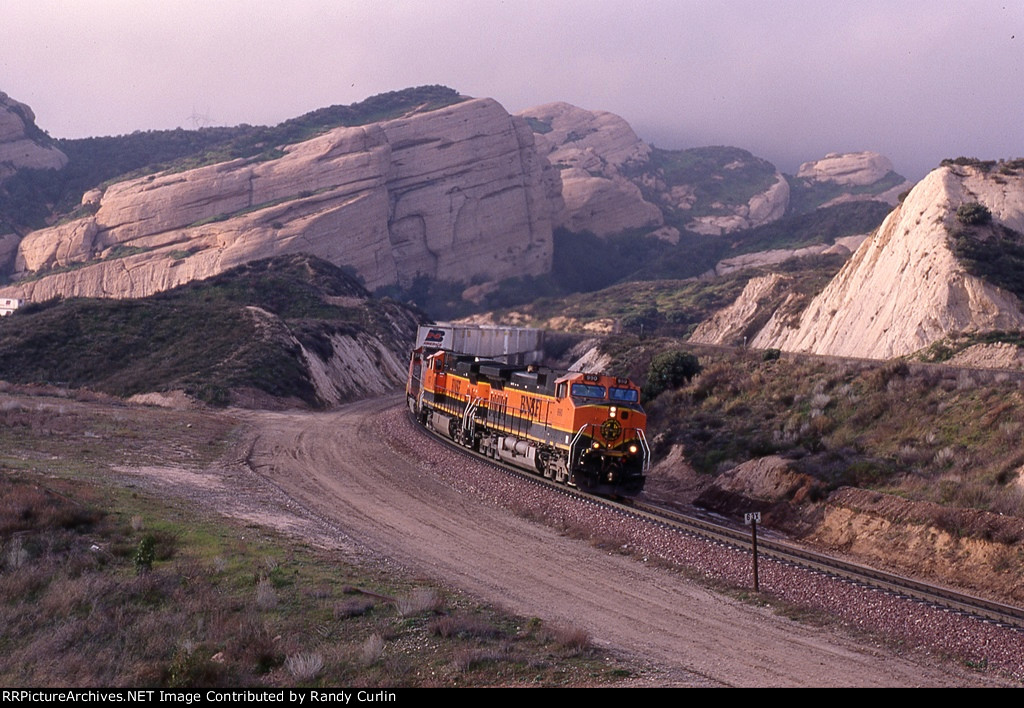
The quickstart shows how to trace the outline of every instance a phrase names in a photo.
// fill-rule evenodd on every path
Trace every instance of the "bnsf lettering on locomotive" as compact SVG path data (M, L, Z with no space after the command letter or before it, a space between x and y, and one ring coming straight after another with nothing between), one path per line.
M520 412L525 416L532 418L540 417L541 399L529 398L524 397L521 400Z

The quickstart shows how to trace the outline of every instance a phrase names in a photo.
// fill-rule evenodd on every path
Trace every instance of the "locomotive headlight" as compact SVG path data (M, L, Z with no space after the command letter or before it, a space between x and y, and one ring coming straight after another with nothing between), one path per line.
M595 441L595 442L592 443L592 448L595 449L599 449L600 447L600 443Z
M616 406L612 406L611 405L609 414L611 418L615 418L617 413L617 409Z
M638 449L637 445L633 444L631 444L628 449L631 454L635 454L637 453Z

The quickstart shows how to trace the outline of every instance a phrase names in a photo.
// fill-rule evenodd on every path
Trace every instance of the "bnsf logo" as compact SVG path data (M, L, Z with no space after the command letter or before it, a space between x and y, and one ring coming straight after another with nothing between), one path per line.
M431 329L427 334L424 340L424 343L435 344L440 344L444 342L445 333L443 330Z

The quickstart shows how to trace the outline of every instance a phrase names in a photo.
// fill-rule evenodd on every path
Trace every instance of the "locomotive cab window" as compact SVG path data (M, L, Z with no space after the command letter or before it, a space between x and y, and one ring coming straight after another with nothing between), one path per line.
M556 397L560 399L565 398L567 394L567 383L564 382L557 384Z
M606 394L604 386L590 384L578 383L572 384L572 395L578 397L604 399Z
M611 400L632 403L638 403L638 390L626 388L612 387L609 390L609 396Z

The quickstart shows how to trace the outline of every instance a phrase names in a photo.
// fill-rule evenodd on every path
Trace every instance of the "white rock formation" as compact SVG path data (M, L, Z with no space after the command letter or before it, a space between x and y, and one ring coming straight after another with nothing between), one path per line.
M743 269L773 265L781 263L792 258L803 258L815 255L823 255L836 254L847 256L853 253L869 235L861 234L836 238L833 244L819 244L793 249L776 249L739 255L719 261L714 268L714 274L718 276L724 276Z
M591 111L562 102L555 102L527 109L517 114L534 122L538 152L551 158L553 164L562 163L574 167L600 170L605 164L617 168L631 162L646 162L652 149L639 138L624 119L608 111Z
M771 223L783 216L789 204L790 190L788 182L782 174L777 172L773 184L764 192L754 195L746 205L733 208L729 214L716 214L697 217L686 226L692 232L708 235L718 236Z
M1018 298L967 273L947 246L947 226L954 223L956 209L965 202L980 202L989 208L994 220L1018 231L1024 230L1024 176L987 175L972 167L940 168L929 174L885 220L876 235L866 240L823 292L813 299L793 329L776 316L758 334L751 345L823 354L883 359L912 353L955 331L967 332L1024 328L1024 318Z
M560 171L565 208L556 224L575 232L587 231L603 237L630 229L645 228L656 229L664 225L661 210L655 205L645 201L638 186L623 176L621 169L627 165L647 162L651 148L638 138L627 122L617 115L603 111L590 111L565 103L552 103L528 109L518 114L529 121L533 127L538 152ZM664 234L663 238L672 239L673 234Z
M21 168L44 169L60 169L67 164L67 157L57 148L51 145L44 145L29 135L29 126L34 126L35 116L28 106L12 99L6 93L0 92L0 182L9 177Z
M143 296L214 274L247 261L285 253L306 252L337 264L352 266L371 288L398 282L406 284L420 274L439 279L463 281L541 274L550 270L552 219L561 207L557 172L534 150L533 135L525 121L511 116L493 99L475 99L437 110L356 128L340 128L303 143L284 147L284 157L265 161L241 159L179 173L165 173L113 184L104 191L95 215L30 234L22 242L16 260L16 277L70 266L76 269L24 282L3 290L38 301L55 295L131 297ZM85 195L95 205L96 193Z
M690 338L691 342L735 346L743 346L747 344L748 330L759 316L763 316L765 305L771 301L775 301L784 296L791 280L779 274L774 273L769 275L752 278L747 284L742 292L732 304L718 311L697 326Z
M828 183L850 189L819 205L826 208L837 204L861 201L879 201L895 206L901 193L908 191L913 185L908 181L904 180L882 191L864 188L870 187L889 175L894 175L893 166L889 159L875 152L865 151L852 153L831 153L821 160L806 162L801 165L796 176L809 186L815 182Z
M873 184L893 171L893 164L885 157L875 152L866 151L851 153L831 153L821 160L802 163L796 177L820 181L827 181L848 186L865 186Z

